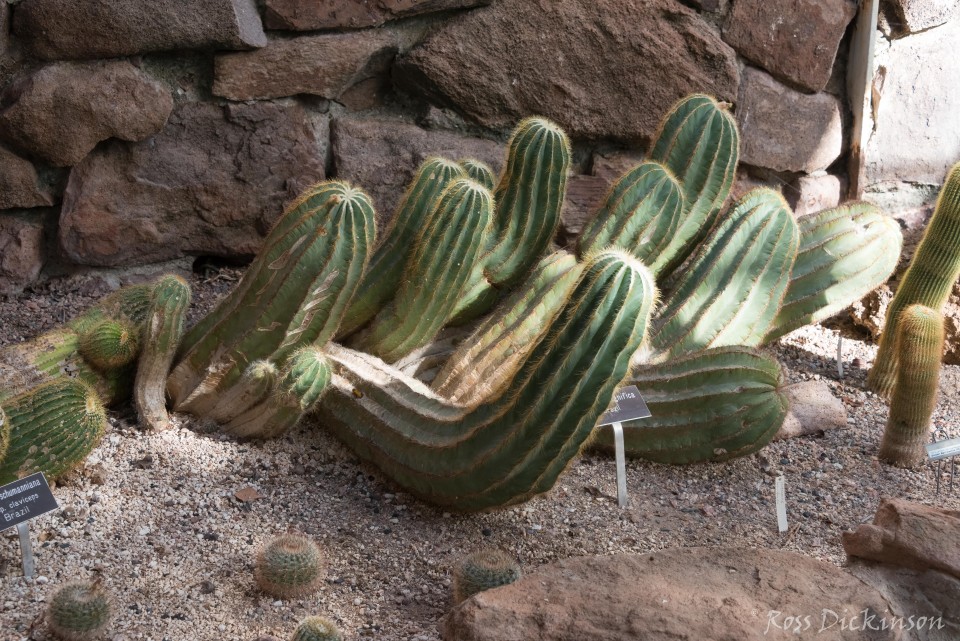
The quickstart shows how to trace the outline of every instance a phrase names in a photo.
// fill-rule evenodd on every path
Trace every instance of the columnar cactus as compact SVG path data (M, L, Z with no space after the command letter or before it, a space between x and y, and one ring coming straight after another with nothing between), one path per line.
M463 511L478 510L523 500L549 489L584 442L628 369L631 356L642 343L656 291L647 269L624 252L606 251L592 257L559 315L500 393L470 407L451 402L372 357L330 344L326 349L335 369L330 392L319 408L324 424L360 456L376 463L384 473L416 495Z
M51 598L47 607L46 619L50 630L55 637L63 641L87 641L98 638L106 629L110 622L112 609L110 599L97 582L90 583L82 582L71 582L58 589Z
M287 599L300 597L314 593L323 581L323 558L319 548L314 542L305 536L297 534L285 534L268 541L257 555L255 566L256 581L263 591L274 596Z
M453 569L453 600L455 604L461 603L477 593L512 583L519 579L521 575L521 567L512 556L500 549L484 549L466 556L457 563Z
M496 178L493 172L489 166L481 161L474 159L464 159L458 163L465 172L467 177L480 184L490 191L494 190L496 183Z
M81 462L99 442L105 431L107 421L105 411L97 392L87 384L77 379L61 378L48 381L10 398L3 400L2 404L9 430L9 445L4 456L0 457L0 485L41 470L51 477L60 476Z
M305 619L299 624L290 640L293 641L343 641L343 634L334 622L324 617L316 616L312 616Z
M880 459L902 467L914 467L926 460L924 445L929 440L930 419L936 407L944 339L944 318L938 311L922 305L911 305L901 313L897 329L897 374L891 400L889 414L880 449Z
M882 396L889 397L896 379L898 353L896 349L896 337L901 313L910 305L919 304L941 312L960 273L960 162L950 170L939 196L935 210L907 271L903 277L888 309L876 359L867 379L869 387Z

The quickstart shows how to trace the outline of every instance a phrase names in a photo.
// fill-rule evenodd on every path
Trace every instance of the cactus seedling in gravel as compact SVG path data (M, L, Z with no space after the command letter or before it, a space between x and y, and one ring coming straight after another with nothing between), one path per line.
M54 636L63 641L86 641L98 638L106 629L111 617L111 605L109 597L96 581L92 583L80 582L68 583L56 591L50 600L47 609L47 623Z
M466 556L457 563L453 570L453 599L455 604L459 604L477 593L514 582L521 577L521 568L515 559L504 551L499 549L484 549Z
M879 457L883 460L901 467L914 467L926 460L924 445L929 439L930 418L936 406L944 338L944 318L938 311L921 305L913 305L902 311L897 330L897 375L892 394L889 414L881 445Z
M302 535L290 533L276 537L267 543L258 554L255 565L255 572L257 583L264 592L277 597L288 599L311 594L317 590L322 580L322 569L323 559L319 547L310 539Z
M312 616L305 619L299 624L290 640L293 641L343 641L343 634L333 621L327 618L318 616Z

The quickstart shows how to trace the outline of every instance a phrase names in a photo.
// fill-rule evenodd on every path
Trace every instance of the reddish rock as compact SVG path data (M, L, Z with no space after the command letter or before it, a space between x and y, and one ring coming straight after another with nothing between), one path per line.
M741 132L741 162L778 171L790 171L811 173L825 169L841 154L843 140L842 129L841 102L830 94L804 94L791 89L760 70L748 68L744 70L737 116Z
M618 0L502 0L452 19L395 65L394 78L396 86L455 110L484 126L507 129L526 116L537 114L556 120L572 137L642 142L652 137L661 118L674 102L692 92L707 92L731 103L736 98L739 76L735 52L721 40L697 12L672 0L625 2Z
M782 390L789 402L789 411L782 425L773 440L782 440L807 435L824 433L825 431L845 428L847 424L847 413L843 404L832 392L824 381L806 381L785 386Z
M185 49L247 49L266 45L266 39L254 0L30 0L16 5L13 20L14 33L27 43L35 56L45 60L116 57L158 51Z
M150 139L136 144L112 142L98 148L72 170L66 190L60 226L60 242L67 255L76 263L101 266L122 266L160 261L192 254L249 257L258 250L267 231L282 210L283 205L310 184L324 177L324 141L318 141L308 115L301 107L264 103L223 107L210 104L187 103L176 108L163 132Z
M960 0L892 0L888 5L893 11L896 23L895 30L898 35L904 35L926 30L945 23L950 20L960 16Z
M248 100L291 96L302 93L317 95L330 99L337 99L349 88L365 80L384 75L397 52L397 42L390 33L375 30L348 33L307 36L290 39L272 39L266 47L255 51L221 54L216 57L213 93L234 100Z
M608 183L612 184L633 168L645 161L645 157L643 153L622 151L620 152L594 153L592 157L592 175L605 179Z
M794 210L796 216L802 216L838 206L847 187L845 179L833 175L824 174L815 176L800 176L791 183L785 194L788 202Z
M898 499L882 499L872 524L861 524L856 531L842 533L843 545L848 555L888 564L922 570L932 569L960 579L960 511L940 509Z
M396 120L353 118L337 118L331 122L331 141L336 177L361 187L371 195L376 209L379 229L383 230L391 218L398 203L419 165L429 156L441 156L455 160L475 158L489 164L496 172L502 167L506 147L499 143L443 131L426 130L412 124Z
M585 225L594 215L608 192L612 183L608 178L588 175L573 175L568 178L566 198L561 212L560 229L560 241L563 246L570 247Z
M820 91L826 88L841 40L849 23L857 11L857 2L853 0L736 0L724 26L723 37L744 57L762 67L778 78L812 91Z
M762 549L708 548L678 548L649 554L572 558L542 566L512 584L479 593L453 609L442 623L442 637L448 641L568 641L583 639L610 641L676 641L682 639L711 639L719 641L762 641L815 638L825 641L892 641L902 638L899 631L835 625L821 631L824 607L838 613L862 613L865 609L881 617L890 613L887 601L874 589L834 565L794 553Z
M165 87L126 61L103 62L66 62L49 65L10 87L2 97L3 108L0 112L0 136L15 146L56 166L69 166L78 163L101 141L113 137L131 141L141 140L161 130L173 108L173 99Z
M41 188L35 167L31 162L0 146L0 209L45 207L54 204L51 195Z
M390 20L403 17L445 10L460 9L489 4L492 0L365 0L361 2L354 0L266 0L264 20L268 29L306 30L367 27L380 25Z
M33 217L27 218L16 216L0 214L0 294L7 295L20 292L26 286L32 283L39 276L44 260L44 236L43 221Z
M14 76L19 69L21 64L21 56L18 49L11 40L10 35L10 26L11 6L6 2L0 2L0 87L5 86Z

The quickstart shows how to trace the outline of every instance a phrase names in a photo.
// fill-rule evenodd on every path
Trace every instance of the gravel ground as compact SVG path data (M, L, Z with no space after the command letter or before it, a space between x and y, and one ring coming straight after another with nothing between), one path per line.
M552 492L518 507L477 515L456 515L438 510L401 492L309 420L281 440L244 444L181 416L178 428L156 435L139 430L128 407L111 413L111 430L83 467L62 480L54 491L62 509L32 522L38 577L29 582L20 575L18 543L13 530L0 534L0 640L50 639L40 618L46 599L66 580L101 578L115 600L115 615L107 640L252 640L262 633L287 638L302 617L321 613L338 621L350 638L421 641L438 640L437 623L450 606L450 565L463 554L491 544L514 553L527 570L557 559L583 554L640 553L677 546L738 545L792 550L841 565L845 560L838 534L872 518L881 496L895 496L960 510L960 484L936 495L933 469L905 471L878 464L876 454L887 410L863 384L876 347L851 338L843 339L844 379L838 377L836 359L838 330L814 326L796 331L774 348L792 381L822 377L847 407L847 429L773 444L758 454L728 463L674 468L640 461L627 462L630 508L617 508L613 460L588 454L573 464ZM265 539L293 528L315 537L327 557L327 583L316 596L280 602L259 593L253 583L252 558ZM20 341L70 318L108 291L97 280L58 280L0 303L0 345ZM944 368L939 409L933 419L940 438L960 435L960 416L955 408L960 367ZM225 269L194 276L195 315L203 312L237 280L237 270ZM790 529L779 535L774 510L774 480L781 472L786 478Z

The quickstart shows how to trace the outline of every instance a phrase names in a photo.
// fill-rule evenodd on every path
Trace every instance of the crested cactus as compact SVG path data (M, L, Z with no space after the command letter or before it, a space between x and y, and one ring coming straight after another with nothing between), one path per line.
M490 243L493 203L492 195L486 188L470 179L455 179L442 194L433 211L424 222L424 228L417 238L393 300L376 317L368 330L357 335L351 345L391 362L432 340L454 313L463 293L471 286L470 276L482 277L474 270L482 253Z
M270 540L258 553L255 564L255 574L257 583L262 590L270 595L285 599L296 598L314 593L323 581L323 558L319 548L314 542L305 536L296 534L285 534Z
M679 180L685 195L683 212L667 247L649 262L656 273L670 271L681 264L711 229L732 187L739 158L739 135L735 120L725 106L708 95L694 94L679 101L665 117L651 146L650 159L666 166Z
M902 467L916 467L926 459L924 445L929 439L930 419L936 406L944 340L944 318L938 311L922 305L911 305L901 313L897 329L897 374L891 400L889 414L880 449L880 459Z
M465 159L458 162L459 164L466 173L467 177L480 184L490 191L494 190L496 183L496 178L491 168L486 164L481 161L474 159Z
M372 460L384 473L412 493L436 503L466 511L483 509L523 500L548 490L579 450L628 369L631 356L642 343L656 291L647 269L624 252L604 251L591 258L577 284L548 329L500 393L470 407L451 402L372 357L330 344L326 350L335 368L331 390L320 407L322 422L364 459Z
M112 611L111 600L100 586L99 580L92 583L80 582L71 582L58 589L51 598L47 607L46 617L49 628L55 637L63 641L86 641L98 638L106 629L110 622Z
M290 641L343 641L343 634L333 621L324 617L316 616L311 616L303 620L297 627Z
M268 236L263 249L234 290L212 312L185 335L178 364L168 378L167 389L177 410L205 415L216 405L219 395L238 381L250 363L257 360L268 359L282 366L290 355L303 346L316 343L321 345L332 338L367 265L369 252L374 242L374 214L369 199L364 193L341 182L324 182L310 189L288 208Z
M122 367L132 362L137 356L139 349L139 338L137 329L129 323L111 319L105 318L94 324L80 335L79 352L94 368L106 370Z
M762 448L772 439L782 424L788 408L787 399L781 391L783 382L780 366L775 360L751 349L740 347L723 347L685 355L662 364L637 366L625 383L636 385L651 411L652 417L623 424L625 450L629 455L669 464L682 464L725 460L749 454ZM614 445L609 426L597 430L593 444L609 449Z
M586 224L578 241L578 255L582 256L609 246L621 247L627 250L650 267L655 276L663 265L664 251L677 231L684 203L682 187L667 168L657 162L645 162L625 174L612 187L594 217Z
M919 304L941 312L960 273L960 162L952 167L940 193L935 210L904 276L888 309L875 363L869 373L867 381L870 388L883 397L890 397L896 378L898 353L896 349L896 339L901 313L910 305Z
M499 549L484 549L466 556L457 563L453 570L453 602L458 605L477 593L512 583L519 579L521 575L521 568L515 559L504 551Z
M768 189L755 189L742 198L698 249L690 263L678 276L676 284L655 319L652 346L659 358L669 358L706 348L735 345L756 346L761 344L778 312L789 281L790 271L797 254L799 235L792 213L780 194Z
M896 267L902 246L902 235L896 222L868 203L852 203L799 218L800 245L783 302L765 342L770 342L802 326L827 319L886 282Z
M432 157L422 163L399 205L384 236L383 242L373 254L368 267L339 329L338 338L349 335L370 321L393 296L400 285L404 267L417 237L440 197L451 182L465 175L465 168L444 158Z
M4 457L0 458L0 485L41 470L51 479L64 474L82 461L99 442L105 431L107 421L104 408L96 391L84 382L75 379L63 378L48 381L1 402L9 427L9 446Z

